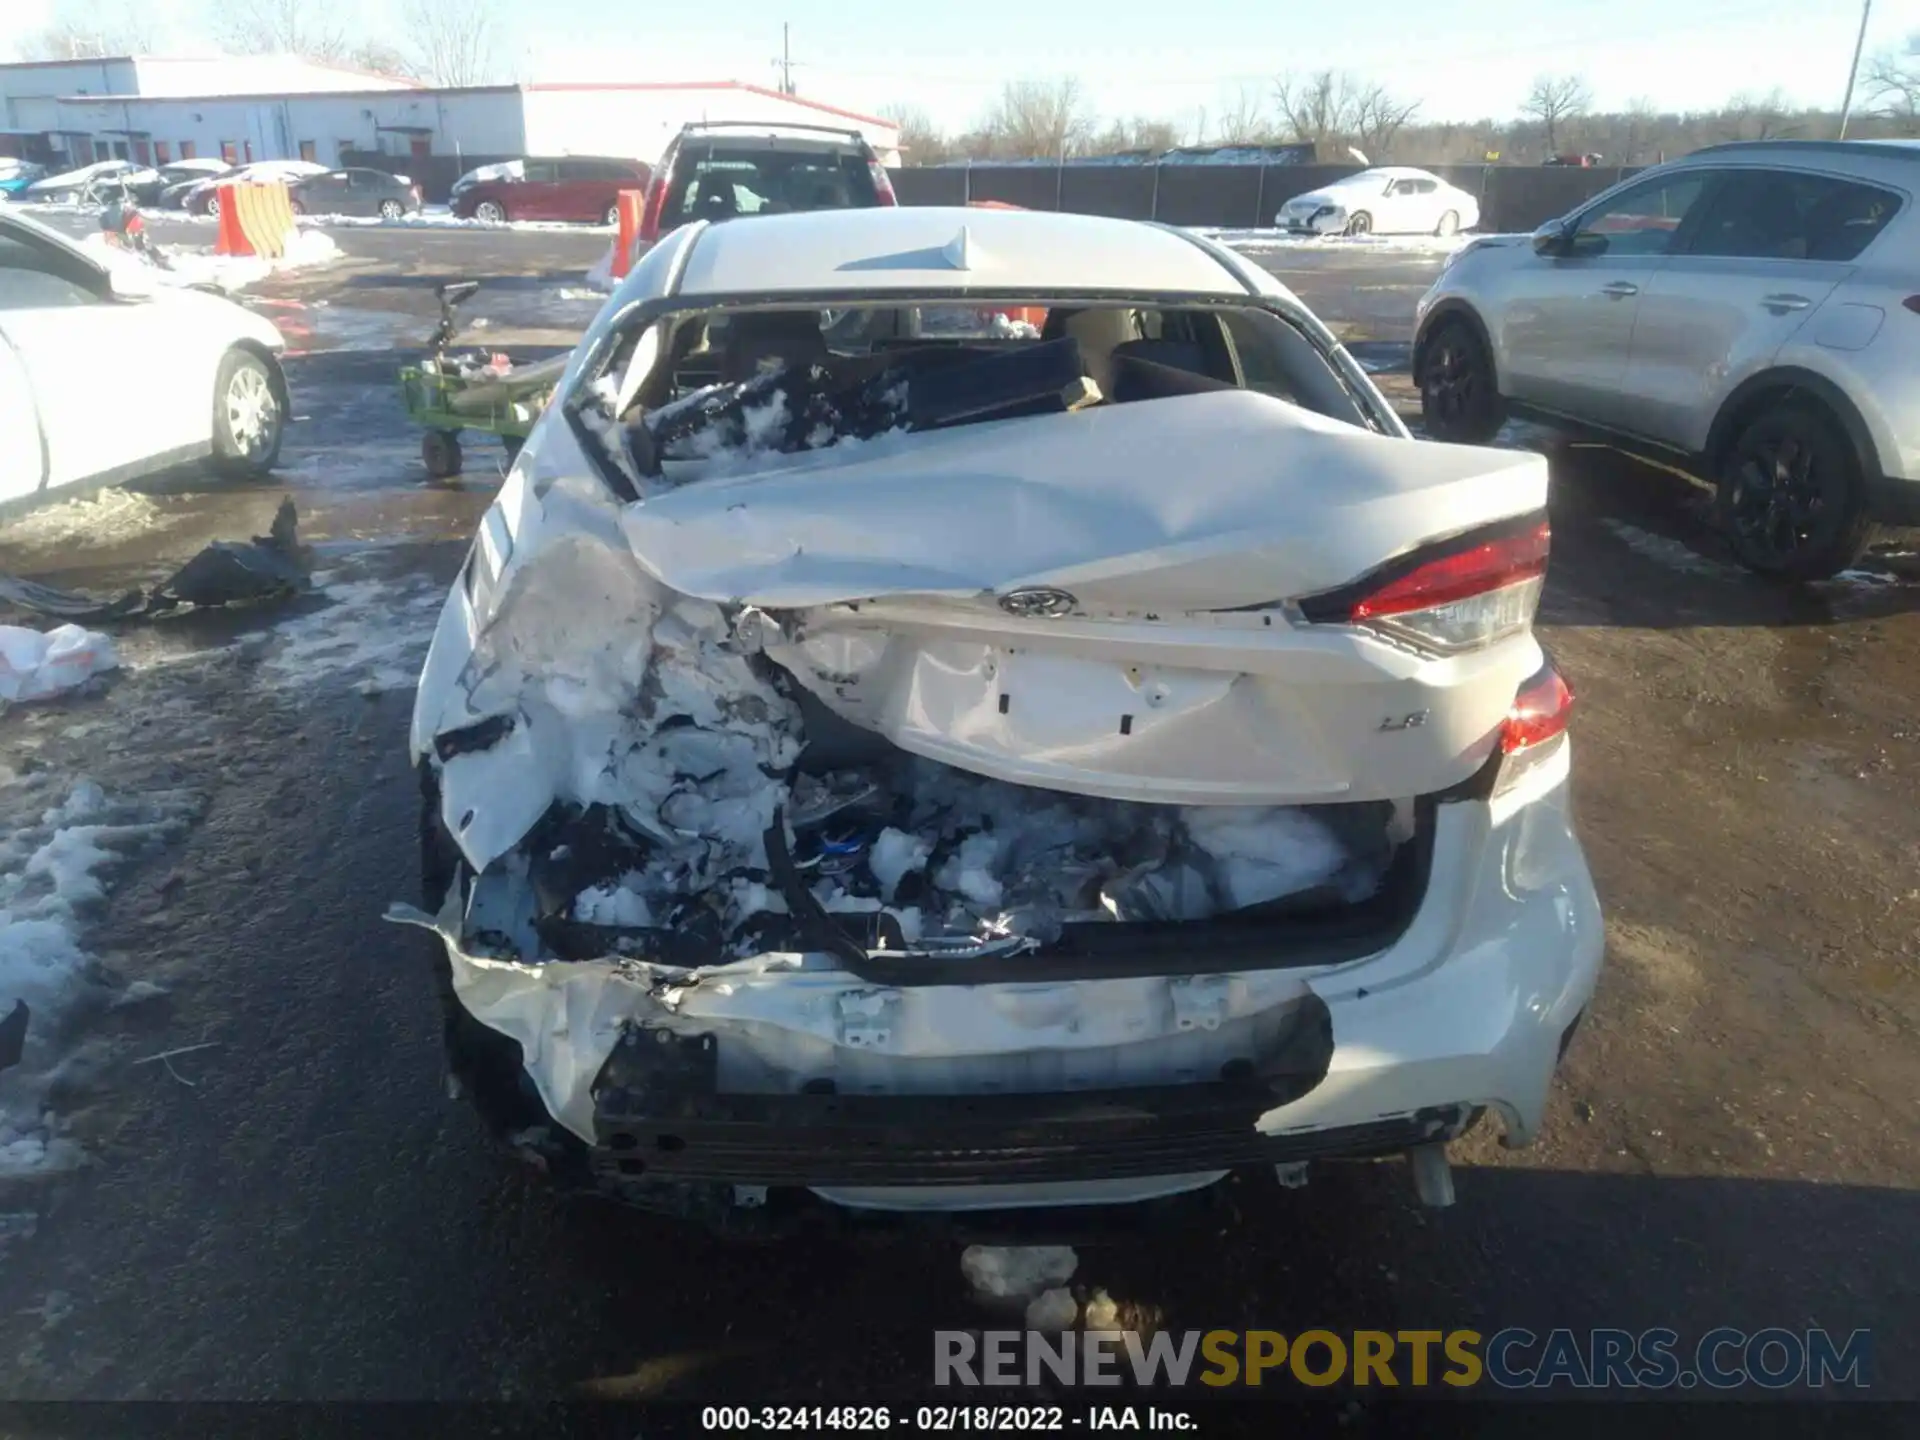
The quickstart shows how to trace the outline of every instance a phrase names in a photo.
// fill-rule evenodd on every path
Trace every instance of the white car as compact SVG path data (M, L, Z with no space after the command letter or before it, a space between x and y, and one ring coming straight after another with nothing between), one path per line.
M26 187L19 199L31 203L71 203L118 191L119 187L145 184L160 178L155 170L126 160L106 160L41 179Z
M722 1225L816 1210L987 1210L1147 1201L1326 1156L1406 1154L1423 1197L1448 1200L1445 1144L1490 1109L1515 1144L1536 1136L1556 1063L1595 988L1602 918L1568 808L1570 694L1531 632L1548 552L1542 457L1416 441L1330 332L1264 270L1177 228L1066 214L913 207L826 211L676 228L643 257L590 329L490 509L442 614L419 685L410 746L422 780L426 908L391 912L439 936L453 1069L500 1132L557 1176ZM1038 331L999 322L1045 309Z
M1854 564L1880 524L1920 525L1920 142L1769 141L1713 146L1632 177L1531 236L1483 237L1455 253L1419 306L1413 366L1429 434L1453 441L1484 442L1511 414L1573 431L1698 475L1716 486L1721 526L1737 558L1759 573L1790 580L1820 580Z
M0 510L10 511L206 456L225 474L264 474L277 460L287 409L286 388L278 358L284 342L272 323L222 297L186 289L150 289L139 284L134 266L105 269L77 245L25 216L0 210Z
M1290 231L1324 235L1415 234L1446 236L1478 226L1480 215L1478 198L1424 170L1405 167L1377 167L1352 175L1286 201L1275 217L1276 226Z

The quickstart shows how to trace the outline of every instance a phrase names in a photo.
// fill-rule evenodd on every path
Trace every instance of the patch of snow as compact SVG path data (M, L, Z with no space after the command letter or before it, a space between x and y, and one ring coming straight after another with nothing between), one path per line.
M885 900L892 901L902 878L907 874L923 871L931 854L932 844L926 839L888 826L874 839L868 855L869 867Z
M1214 861L1214 874L1221 901L1235 910L1262 903L1318 885L1338 871L1346 857L1344 847L1317 819L1302 810L1286 807L1211 806L1184 808L1182 817L1189 840Z
M1604 527L1637 554L1678 572L1721 579L1738 579L1742 574L1737 569L1704 556L1678 540L1641 529L1617 518L1607 517L1602 522Z
M1120 1313L1118 1303L1103 1289L1095 1289L1089 1298L1084 1311L1084 1328L1089 1332L1112 1331L1119 1329Z
M618 237L608 245L606 252L585 273L585 283L589 290L609 293L617 287L621 278L613 275Z
M607 883L589 888L576 897L573 916L577 920L594 924L622 927L649 927L654 923L650 906L638 889L645 881L645 876L631 871L620 883Z
M78 1150L46 1107L46 1093L79 1004L96 985L92 959L79 944L88 918L106 899L115 876L140 856L182 831L198 813L198 801L182 792L166 792L130 800L111 800L97 783L82 779L59 804L0 834L0 1014L22 999L32 1010L22 1066L0 1075L0 1177L67 1167L79 1161Z
M1078 1255L1070 1246L1005 1247L973 1245L963 1250L960 1269L978 1298L994 1301L1027 1301L1052 1288L1066 1285L1077 1269Z
M171 523L174 517L144 494L116 488L44 506L0 525L0 544L35 548L117 543Z
M415 688L445 591L422 583L406 586L375 580L353 580L322 584L321 594L331 603L324 609L281 622L275 629L272 649L260 666L265 677L281 688L301 688L347 680L364 696Z
M109 637L66 623L44 633L25 627L0 624L0 705L44 699L82 685L95 675L117 667L120 660Z
M1055 1287L1043 1291L1026 1306L1024 1320L1026 1329L1046 1333L1057 1333L1072 1328L1078 1315L1079 1307L1070 1290L1063 1287Z
M102 232L91 233L80 242L92 258L111 271L137 275L147 283L179 288L208 284L231 294L274 274L327 265L339 259L342 253L332 238L318 231L300 230L290 237L284 254L277 258L220 255L194 248L164 247L165 265L156 264L138 252L110 243Z
M1190 227L1194 233L1244 253L1259 253L1297 249L1389 255L1393 254L1443 256L1453 253L1478 237L1463 232L1448 236L1424 235L1305 235L1275 228L1230 228Z

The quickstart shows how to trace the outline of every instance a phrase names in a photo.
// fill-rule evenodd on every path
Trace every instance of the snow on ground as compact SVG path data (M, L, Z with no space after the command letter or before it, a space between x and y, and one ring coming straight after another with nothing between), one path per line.
M0 524L0 546L39 549L49 549L81 542L101 546L114 544L168 525L178 518L144 494L112 487L84 497L50 503Z
M137 796L112 796L84 777L51 793L32 784L34 777L6 773L0 780L0 812L17 819L0 825L0 1015L23 999L31 1010L22 1065L0 1074L0 1178L71 1167L82 1158L47 1105L49 1089L67 1062L74 1027L89 1002L105 1003L109 997L96 963L81 945L88 920L104 903L116 878L133 860L184 830L199 815L199 798L179 790Z
M270 684L286 689L342 684L369 695L414 688L446 593L444 587L422 580L400 581L345 578L336 570L314 575L327 607L280 622L260 671Z
M1375 254L1408 254L1442 256L1453 253L1477 237L1463 232L1450 236L1420 235L1308 236L1271 228L1230 228L1188 227L1196 234L1243 252L1252 253L1298 249Z
M274 274L326 265L338 261L342 252L332 239L321 231L301 230L292 237L285 255L273 259L257 256L226 256L195 248L162 246L167 264L159 266L135 252L110 244L103 233L90 234L81 241L82 247L110 271L137 276L146 283L178 287L210 284L230 294Z

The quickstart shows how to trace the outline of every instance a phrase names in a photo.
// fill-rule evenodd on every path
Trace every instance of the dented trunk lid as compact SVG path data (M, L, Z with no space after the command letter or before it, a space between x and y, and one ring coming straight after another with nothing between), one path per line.
M909 751L1003 780L1129 800L1256 805L1395 798L1435 792L1467 777L1486 757L1521 681L1539 665L1539 649L1527 631L1473 653L1436 658L1349 626L1307 623L1293 601L1344 585L1433 541L1543 509L1547 467L1537 454L1426 443L1369 433L1255 392L1228 391L842 444L679 487L626 508L620 525L642 568L673 592L750 609L741 633L835 711Z

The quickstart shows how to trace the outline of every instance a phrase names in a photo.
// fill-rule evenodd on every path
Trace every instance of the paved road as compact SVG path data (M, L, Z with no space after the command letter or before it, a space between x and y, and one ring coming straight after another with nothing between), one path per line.
M0 568L97 589L155 578L211 536L258 533L283 491L297 497L326 590L294 612L128 628L128 670L102 693L0 719L0 791L16 816L53 802L82 774L115 793L189 792L201 813L188 835L122 881L87 940L111 989L147 978L166 995L87 1017L55 1104L93 1160L76 1174L1 1185L0 1396L478 1398L602 1394L841 1400L915 1393L925 1380L933 1327L980 1324L946 1243L741 1250L600 1205L562 1203L488 1151L466 1105L446 1098L426 950L377 916L416 888L415 792L402 754L410 667L491 483L484 454L458 488L425 488L390 383L396 354L368 348L406 334L426 279L481 268L526 319L559 315L551 281L593 256L597 237L343 232L353 268L273 286L280 314L348 309L401 315L386 334L328 326L290 372L302 414L275 485L234 490L195 483L53 511L0 529ZM1595 450L1555 455L1556 553L1541 628L1581 693L1576 791L1609 926L1609 964L1594 1011L1556 1088L1544 1141L1510 1154L1481 1134L1462 1147L1456 1210L1419 1211L1398 1163L1328 1168L1308 1188L1269 1199L1234 1191L1214 1222L1084 1254L1079 1280L1168 1325L1363 1328L1615 1326L1872 1328L1881 1393L1920 1389L1919 1235L1920 933L1916 598L1889 559L1881 579L1786 596L1746 580L1715 549L1686 486ZM1328 317L1372 324L1379 273L1341 263L1300 272L1300 288ZM170 1072L138 1058L198 1043Z

